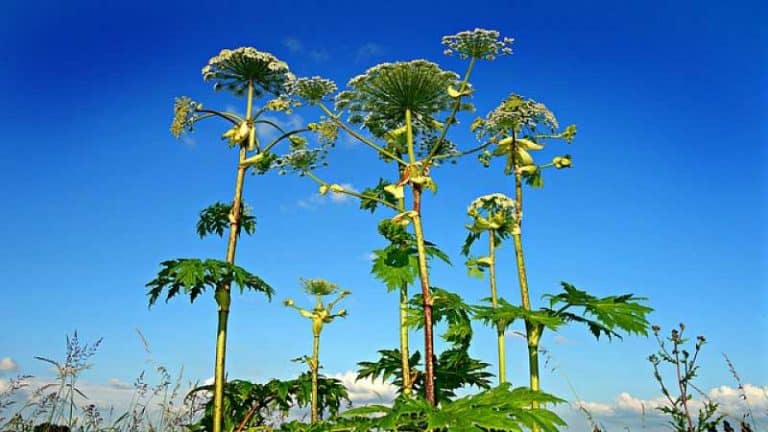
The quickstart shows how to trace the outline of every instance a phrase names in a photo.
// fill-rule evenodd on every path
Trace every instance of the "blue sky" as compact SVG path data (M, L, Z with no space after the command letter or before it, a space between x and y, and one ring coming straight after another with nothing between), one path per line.
M77 329L86 340L105 339L87 379L99 384L114 379L129 382L147 365L136 327L149 339L154 359L172 368L183 365L189 378L211 377L216 308L209 295L192 305L181 299L147 309L144 284L153 277L161 260L178 257L222 257L226 243L218 238L198 240L193 230L199 210L216 201L231 200L236 155L217 138L226 126L210 122L179 142L168 133L174 96L188 95L212 107L243 109L244 101L212 92L198 71L219 49L252 46L286 60L297 75L323 75L340 84L378 62L425 58L462 73L465 66L459 59L442 56L441 36L476 27L495 29L515 39L513 56L479 64L472 79L478 115L484 115L512 91L545 102L563 124L576 123L580 129L574 145L553 144L544 157L569 152L575 157L573 170L547 173L545 189L527 192L525 239L533 297L557 290L561 279L601 296L628 292L647 297L654 311L651 321L667 329L683 320L692 333L707 336L699 385L705 389L734 384L720 353L728 353L745 381L761 387L768 384L765 362L768 357L768 280L766 272L766 177L764 173L766 104L764 6L756 2L588 2L487 2L427 4L391 1L385 4L281 1L264 10L258 2L189 2L156 6L141 2L107 5L78 1L9 4L0 20L0 81L4 93L0 107L0 196L0 276L3 300L0 358L11 358L21 372L44 376L50 372L32 356L62 356L65 335ZM357 361L374 359L376 350L396 346L396 298L370 276L369 251L383 245L374 228L385 213L363 214L351 200L319 199L309 179L271 175L247 178L245 197L258 218L257 235L241 241L237 262L265 279L278 290L272 305L254 294L234 297L228 359L230 376L256 380L296 375L302 366L288 362L309 350L308 324L280 305L282 298L300 296L298 277L327 277L354 292L345 302L351 315L325 332L322 360L329 374L354 370ZM584 328L569 328L542 341L559 367L543 376L544 389L572 398L564 373L584 400L610 404L623 392L648 400L659 396L646 357L657 349L652 337L597 343ZM475 301L487 295L486 282L466 278L460 254L468 203L479 194L513 191L498 165L485 170L472 158L434 170L441 191L425 201L426 236L451 254L455 267L434 265L433 283ZM366 148L342 137L321 177L362 190L392 172ZM502 296L517 300L511 245L501 249L500 289ZM525 384L524 345L513 337L509 376L514 384ZM494 356L492 331L477 325L473 354L492 363ZM310 110L287 122L306 123L320 114ZM453 135L463 148L473 146L469 133Z

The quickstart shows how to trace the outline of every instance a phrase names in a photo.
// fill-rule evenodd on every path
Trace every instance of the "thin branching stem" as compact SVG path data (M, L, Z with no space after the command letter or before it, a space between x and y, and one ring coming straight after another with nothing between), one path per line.
M404 165L408 165L404 160L393 153L371 141L356 131L340 120L336 114L335 114L320 101L318 105L334 123L355 138L380 153Z
M338 191L334 191L334 193L339 193L349 195L355 197L359 199L369 199L378 202L378 203L397 211L400 211L399 207L373 196L366 195L356 192L345 189ZM304 172L309 178L313 180L317 183L322 186L330 186L331 183L326 182L321 179L316 175L309 170L305 170Z
M435 156L439 150L447 134L449 128L455 121L456 115L461 106L461 96L459 96L454 103L451 113L444 123L443 128L439 137L435 144L430 151L426 159L427 161L431 161ZM459 92L461 93L465 91L476 60L473 56L470 61L460 86Z

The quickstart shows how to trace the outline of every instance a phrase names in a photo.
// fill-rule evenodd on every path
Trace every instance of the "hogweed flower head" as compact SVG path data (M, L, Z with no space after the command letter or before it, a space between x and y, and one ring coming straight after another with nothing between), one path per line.
M517 205L515 200L501 193L494 193L487 195L481 196L472 201L467 210L467 214L473 218L473 224L466 227L471 231L479 232L491 229L495 230L500 233L512 233L516 224L516 213Z
M414 122L414 132L436 129L434 116L441 112L450 110L454 102L446 90L450 86L459 87L459 77L456 73L442 70L437 64L424 60L414 60L406 62L383 63L370 68L363 74L355 77L348 82L350 89L339 93L336 98L336 110L348 110L350 114L349 122L361 125L377 137L383 137L389 132L404 126L405 111L410 109ZM466 110L470 106L461 106Z
M456 34L443 37L442 44L446 46L444 53L449 56L456 54L463 59L470 58L488 60L492 60L499 56L512 54L511 44L513 43L513 39L508 37L500 38L499 32L494 30L489 30L477 28L471 31L464 31Z
M322 118L320 122L312 123L308 124L308 128L317 135L319 142L324 145L334 145L338 139L339 129L336 123L328 119Z
M486 119L478 123L482 133L492 132L511 131L520 132L524 127L534 132L538 128L544 128L553 132L559 128L557 120L553 113L543 104L516 94L511 94L495 109L488 114Z
M309 78L299 78L292 82L289 87L290 93L307 101L311 104L313 104L321 101L328 96L336 92L337 88L336 84L333 81L316 76Z
M183 132L192 130L195 119L195 111L203 106L188 97L184 96L175 99L174 108L174 117L170 128L171 134L178 139Z
M270 53L259 51L251 47L243 47L232 50L226 48L209 60L207 65L203 67L202 74L205 81L214 81L214 89L220 89L224 88L238 95L242 95L247 91L249 82L253 82L255 96L261 96L264 92L279 95L287 93L287 85L296 78L289 70L288 65Z

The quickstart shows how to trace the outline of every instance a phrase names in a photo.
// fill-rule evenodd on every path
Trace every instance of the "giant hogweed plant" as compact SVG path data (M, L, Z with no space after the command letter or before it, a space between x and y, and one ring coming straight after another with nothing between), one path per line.
M214 90L225 89L240 97L245 96L245 117L233 112L209 109L187 97L177 97L171 131L177 138L183 133L192 131L198 122L213 118L222 120L230 126L222 135L229 147L238 149L234 195L231 203L217 203L203 210L196 230L201 237L211 234L222 236L228 226L228 241L224 260L184 258L164 261L158 276L147 284L150 306L154 304L164 291L166 301L178 295L188 295L192 302L206 289L213 290L218 309L214 381L213 432L221 432L225 375L225 360L228 320L231 304L231 289L233 284L240 288L260 292L271 298L273 289L260 278L235 264L236 250L239 236L244 229L249 235L254 232L255 220L243 203L244 176L248 170L261 174L276 166L283 160L275 154L274 147L284 141L290 142L290 151L295 165L308 166L317 161L319 150L306 151L306 139L299 134L320 129L316 125L289 131L283 129L281 125L263 115L268 112L290 112L293 106L288 94L296 81L287 64L270 54L248 47L232 50L226 49L210 59L202 70L203 80L213 83ZM265 143L260 142L256 127L274 128L278 134L277 138ZM267 101L258 107L257 100L269 97Z
M476 307L476 317L503 330L517 320L523 320L528 349L530 389L540 391L540 381L538 351L542 334L545 328L555 330L567 322L585 323L596 338L603 334L610 338L614 336L621 338L619 330L629 333L647 335L649 326L646 317L652 309L642 304L643 298L629 294L599 298L580 290L566 282L562 282L563 292L555 295L545 295L549 300L549 307L532 310L522 240L523 183L536 187L543 187L542 170L549 168L564 169L572 166L570 155L556 156L549 163L538 165L530 152L542 150L547 140L560 139L570 143L576 134L576 125L570 125L560 132L557 120L544 104L512 94L484 118L477 118L471 128L480 137L493 145L484 149L478 158L487 167L493 157L505 158L505 174L514 176L515 196L509 207L514 209L508 216L504 232L513 238L521 305L516 307L500 297L489 306ZM469 212L474 221L464 252L468 252L468 248L482 230L487 230L491 239L490 248L492 252L496 238L492 232L495 225L491 220L480 218L471 205ZM491 257L469 261L471 271L476 271L495 262ZM574 313L573 309L581 309L579 313Z
M422 218L423 193L426 188L436 193L437 187L429 172L442 159L459 156L454 144L446 139L449 127L457 122L456 113L473 108L465 99L473 92L469 79L477 60L493 60L497 56L511 53L511 38L499 38L499 32L477 29L445 37L443 41L448 55L456 54L469 61L463 79L458 74L443 70L436 64L423 60L381 64L373 67L348 82L348 89L336 95L336 107L330 108L323 100L333 91L309 93L299 90L296 95L321 108L328 120L377 152L384 161L397 163L399 178L394 182L380 181L378 185L362 194L369 206L384 205L398 212L391 221L404 225L413 225L424 322L425 397L432 404L436 404L432 313L433 303L427 260L428 260ZM303 171L319 183L322 194L329 190L340 193L349 192L337 184L324 182L308 170ZM409 353L401 349L403 383L408 388L410 379L407 365ZM335 89L329 81L315 77L316 88ZM410 191L411 205L408 211L405 207L406 190ZM401 285L401 311L407 298ZM367 136L355 130L354 126L359 126L367 132ZM348 115L346 121L341 118L345 111Z
M318 390L320 362L319 356L320 336L325 325L330 323L336 318L345 317L347 313L346 308L334 313L335 306L345 297L351 293L346 290L339 290L337 285L321 279L302 280L302 286L306 293L315 297L315 306L311 309L307 309L297 306L291 298L284 301L285 306L297 310L301 316L310 320L312 325L313 344L312 355L297 359L304 362L308 365L311 375L311 422L315 423L320 419L322 414L319 409ZM336 299L324 304L323 297L336 295Z
M468 257L466 264L470 275L482 278L486 268L489 274L490 300L492 309L497 310L499 298L497 289L496 268L496 249L501 246L502 240L509 237L515 229L514 217L516 206L515 201L503 194L497 193L476 198L470 205L467 211L473 222L465 227L470 231L462 248L462 254ZM502 321L495 323L497 338L497 350L498 380L500 384L506 382L506 372L505 327ZM471 245L480 238L483 233L487 234L489 240L488 255L481 257L470 256Z

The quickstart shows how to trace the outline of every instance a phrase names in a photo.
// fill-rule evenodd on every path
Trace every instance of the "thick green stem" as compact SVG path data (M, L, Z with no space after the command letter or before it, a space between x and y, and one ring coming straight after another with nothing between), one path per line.
M217 288L216 298L218 305L218 317L214 382L214 397L213 432L221 432L223 416L223 401L225 378L225 362L227 331L227 325L231 298L230 294L231 288L230 284L224 284ZM241 145L239 153L239 159L232 208L229 215L230 229L226 254L226 261L232 265L235 261L235 255L240 227L240 221L244 180L247 167L243 162L246 158L247 148ZM246 121L251 121L254 91L253 82L249 82L246 113ZM249 131L248 148L253 148L255 144L255 127L252 126Z
M408 300L408 288L407 283L403 283L400 288L400 343L403 393L410 396L412 387L409 360L409 339L407 322Z
M417 243L418 263L423 302L425 349L425 397L430 404L436 405L434 382L435 382L434 369L433 332L432 307L432 301L426 256L426 250L421 215L421 208L422 186L418 184L412 183L413 203L414 216L412 218ZM405 115L406 133L409 160L412 165L416 162L415 156L411 109L406 109Z
M490 258L489 273L492 306L495 310L498 305L498 299L496 281L495 248L496 248L495 239L495 230L489 230L489 254ZM497 333L498 367L499 370L498 377L500 384L507 382L506 377L506 363L504 326L500 323L496 323Z
M399 311L400 325L400 344L401 358L402 380L402 388L403 394L410 395L412 391L411 373L409 355L409 331L407 323L408 311L408 284L404 282L400 287ZM396 201L400 212L405 212L405 199L401 197ZM398 162L398 178L402 177L402 171L406 167Z
M522 175L515 169L515 197L517 205L516 210L516 228L513 233L513 237L516 259L517 270L521 296L522 305L525 310L530 311L531 309L529 290L521 236L522 226L522 210L523 206ZM532 325L526 321L526 336L528 348L530 388L535 391L540 391L538 350L538 346L541 330L539 327ZM538 408L541 406L537 400L531 403L531 408ZM534 425L533 432L539 432L539 425Z
M435 381L433 352L433 334L432 301L426 257L426 252L422 222L421 217L421 195L422 193L420 185L413 185L413 209L416 214L413 217L414 228L417 242L418 262L422 293L423 301L425 346L425 396L428 402L433 405L436 404L434 383Z
M319 417L318 398L318 387L319 353L319 333L315 333L313 339L313 353L311 366L312 382L311 409L311 422L313 423L317 422Z

